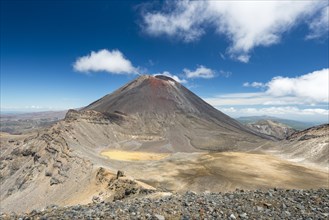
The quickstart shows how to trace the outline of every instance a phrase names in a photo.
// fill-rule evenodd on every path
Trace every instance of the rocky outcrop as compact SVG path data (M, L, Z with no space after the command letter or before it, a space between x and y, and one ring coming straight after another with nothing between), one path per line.
M65 196L63 193L72 194L70 191L74 187L79 187L81 179L85 180L94 171L91 163L88 159L81 157L72 151L61 134L62 130L55 126L51 128L31 136L27 137L20 141L20 144L8 149L1 154L0 161L1 175L0 179L1 189L1 210L26 210L32 208L40 208L47 204L63 201ZM17 202L17 197L22 198L30 198L27 200ZM59 190L62 193L57 193ZM41 198L40 194L44 195Z
M294 133L288 137L286 141L282 142L282 154L288 157L295 158L296 161L306 162L310 162L322 165L328 168L329 160L329 124L322 124L324 125L317 126L298 132Z
M157 191L156 189L148 185L135 180L133 178L125 176L123 171L118 171L116 176L102 167L96 172L96 178L99 191L98 193L94 195L92 199L93 203L99 203L105 201L109 202L110 201L122 200L124 199L156 193Z
M256 122L246 124L248 127L260 133L268 135L273 137L279 140L283 140L290 136L292 134L298 131L292 128L287 125L274 121L270 120L261 120Z

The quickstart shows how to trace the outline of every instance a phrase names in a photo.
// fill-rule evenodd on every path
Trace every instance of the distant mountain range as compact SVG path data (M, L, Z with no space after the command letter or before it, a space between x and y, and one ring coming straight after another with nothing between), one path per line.
M52 125L58 121L64 118L67 111L63 110L64 111L55 111L33 112L26 113L20 112L1 112L0 116L0 120L1 124L0 129L1 132L5 132L13 134L19 134L33 131L41 128L48 127Z
M309 128L313 126L319 125L321 123L311 122L306 122L291 120L280 118L265 115L263 116L254 116L240 117L235 119L244 124L255 123L262 120L269 120L281 123L287 125L292 128L298 130L303 130Z

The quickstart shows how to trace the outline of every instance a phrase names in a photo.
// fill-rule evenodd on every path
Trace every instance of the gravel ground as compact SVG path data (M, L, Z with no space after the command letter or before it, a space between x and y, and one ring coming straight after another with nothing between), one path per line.
M152 219L156 220L175 219L253 219L329 219L329 189L305 190L290 190L273 189L265 191L247 191L239 190L229 193L208 193L196 194L192 192L187 192L184 194L175 194L158 199L144 198L137 198L107 203L105 202L67 207L63 207L51 206L41 211L34 211L20 215L12 213L8 214L1 213L0 219L121 219Z

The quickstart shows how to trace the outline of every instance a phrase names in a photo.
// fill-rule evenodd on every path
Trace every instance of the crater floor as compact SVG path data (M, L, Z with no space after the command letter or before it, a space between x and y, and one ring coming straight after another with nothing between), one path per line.
M237 188L242 189L263 189L277 187L295 189L320 188L328 188L329 184L328 171L314 167L307 167L305 165L281 159L277 156L263 153L230 152L210 153L187 153L161 154L125 151L106 151L101 155L107 155L111 165L118 169L123 170L130 176L134 178L158 188L173 191L183 192L187 190L192 190L197 192L210 191L232 191Z

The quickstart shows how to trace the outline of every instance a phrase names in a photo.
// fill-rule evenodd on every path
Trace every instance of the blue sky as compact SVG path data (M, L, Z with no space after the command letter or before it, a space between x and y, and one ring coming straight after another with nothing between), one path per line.
M174 77L195 93L217 108L234 117L252 115L269 115L308 121L328 122L328 1L276 1L272 2L258 1L249 2L233 1L163 1L155 2L131 1L44 1L2 0L1 5L1 111L34 111L68 109L84 106L112 91L141 74L166 74Z

